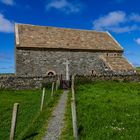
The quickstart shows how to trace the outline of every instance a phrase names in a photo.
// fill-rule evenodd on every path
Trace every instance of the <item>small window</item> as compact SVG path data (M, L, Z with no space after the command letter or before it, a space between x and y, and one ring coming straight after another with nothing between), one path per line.
M92 70L92 75L94 72L94 70Z
M47 76L52 76L56 75L56 72L51 70L47 72Z
M49 76L53 76L55 74L53 72L49 72L48 75Z
M96 73L96 71L94 70L92 70L92 75L95 75Z

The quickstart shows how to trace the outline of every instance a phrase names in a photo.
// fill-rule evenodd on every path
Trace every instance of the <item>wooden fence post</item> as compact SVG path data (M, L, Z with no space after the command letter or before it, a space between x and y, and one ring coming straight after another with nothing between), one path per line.
M60 85L60 79L59 76L56 82L56 91L57 91Z
M44 87L42 92L42 96L41 101L40 111L42 111L44 102L45 91L45 87Z
M73 130L73 135L75 140L78 140L78 134L77 125L77 121L76 110L75 99L71 98L71 104L72 116Z
M55 88L56 92L58 89L57 85L58 86L57 84L58 80L56 80Z
M56 86L55 90L57 91L59 86L59 82L57 78L56 83L56 84L55 88Z
M52 87L51 94L51 98L53 98L54 94L54 87L55 83L53 81L52 83Z
M10 136L10 140L14 140L15 133L16 127L17 115L19 104L20 103L14 103L12 116L11 127Z
M74 80L75 76L73 74L72 77L72 82L71 87L72 93L71 104L72 116L73 130L73 135L75 140L78 140L78 136L77 123L76 109L75 97L75 93L74 84Z
M72 97L75 101L75 92L74 87L75 89L74 85L74 81L75 77L76 76L72 75L72 82L71 87L72 93Z

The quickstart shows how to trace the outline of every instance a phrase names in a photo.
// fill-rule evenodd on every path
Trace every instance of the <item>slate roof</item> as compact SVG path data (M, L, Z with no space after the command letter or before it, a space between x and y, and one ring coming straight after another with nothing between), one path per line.
M133 67L125 58L121 56L115 57L114 57L105 56L101 57L106 64L112 69L110 70L117 71L132 71L135 69Z
M16 46L18 48L22 48L20 47L27 48L36 48L63 49L72 49L78 50L76 49L85 50L112 51L123 51L123 49L117 41L107 32L101 32L89 30L80 30L74 29L60 28L43 26L39 26L22 24L16 24L15 26Z

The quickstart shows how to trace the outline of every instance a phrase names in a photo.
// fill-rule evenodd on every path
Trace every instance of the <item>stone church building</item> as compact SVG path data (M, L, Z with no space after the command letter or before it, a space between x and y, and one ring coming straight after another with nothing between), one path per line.
M69 70L70 74L89 75L94 74L109 73L113 72L118 73L130 73L134 72L133 66L124 58L123 53L124 51L120 44L111 36L109 32L101 32L89 30L81 30L61 28L43 26L39 26L20 24L15 24L16 54L16 75L21 76L41 76L66 74L66 66L65 61L69 62Z

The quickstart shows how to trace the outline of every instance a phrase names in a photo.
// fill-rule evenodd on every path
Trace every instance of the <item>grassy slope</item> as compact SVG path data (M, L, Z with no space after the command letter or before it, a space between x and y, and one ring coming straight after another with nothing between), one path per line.
M76 91L77 106L78 122L78 129L80 137L81 140L94 140L92 139L101 140L132 140L132 139L136 140L140 139L140 132L139 134L140 128L140 84L136 83L126 83L106 82L96 82L98 83L90 84L86 84L77 86ZM72 140L72 132L71 119L71 115L70 108L67 111L67 119L66 117L67 126L64 131L63 135L63 139L70 139ZM70 107L70 106L70 102L68 106Z
M0 139L7 140L9 139L9 135L11 122L11 118L13 105L16 101L17 102L20 104L18 115L17 125L16 138L17 140L26 139L40 139L44 132L46 127L46 124L53 108L54 104L57 100L59 96L58 96L61 91L57 91L60 92L56 94L54 100L50 100L50 91L47 91L47 96L45 96L44 110L40 113L39 111L40 107L41 91L42 90L35 90L15 91L2 91L1 89L0 94Z
M136 67L136 69L139 73L140 71L140 67Z

